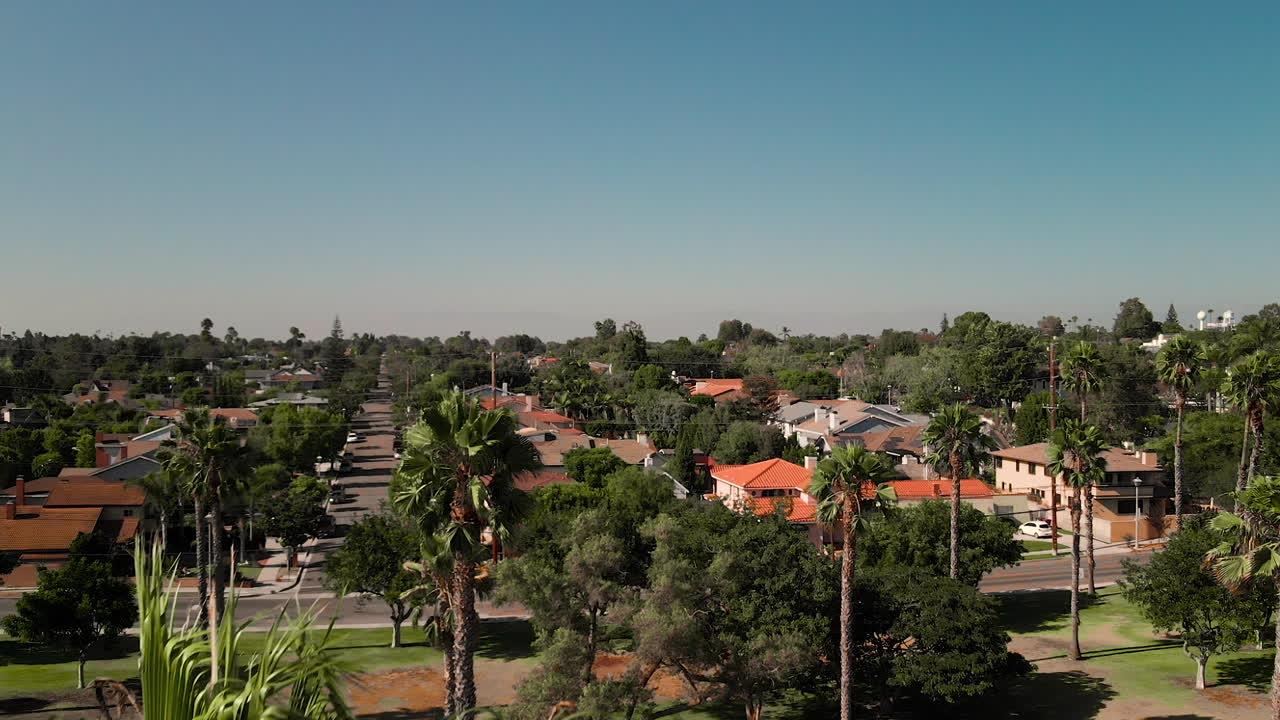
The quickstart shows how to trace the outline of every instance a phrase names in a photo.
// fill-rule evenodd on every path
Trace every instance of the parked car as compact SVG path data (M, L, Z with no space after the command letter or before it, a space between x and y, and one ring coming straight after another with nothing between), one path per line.
M357 433L353 432L349 432L346 438L346 443L351 444L359 442L361 438Z
M1052 529L1049 522L1042 520L1035 520L1023 523L1019 528L1020 534L1035 538L1052 538Z

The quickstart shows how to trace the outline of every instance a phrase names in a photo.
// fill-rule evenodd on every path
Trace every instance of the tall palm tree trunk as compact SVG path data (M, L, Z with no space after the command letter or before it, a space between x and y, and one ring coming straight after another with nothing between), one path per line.
M1272 720L1280 720L1280 613L1276 613L1276 629L1275 642L1276 652L1273 667L1270 695L1270 699L1272 714ZM1275 581L1278 595L1280 595L1280 576L1276 576Z
M1176 527L1179 531L1182 527L1183 511L1183 443L1182 434L1186 399L1183 393L1179 393L1177 399L1175 440L1174 447L1174 459L1175 511Z
M1058 522L1059 512L1059 508L1057 488L1057 475L1051 473L1050 478L1050 501L1051 515L1050 519L1051 531L1051 544L1053 556L1057 557L1059 554L1059 527Z
M474 638L478 623L475 608L475 565L468 558L458 557L455 562L452 586L452 602L454 613L453 661L455 666L451 702L454 713L463 713L476 707L476 691L473 660Z
M1263 408L1257 408L1251 418L1253 444L1250 455L1246 481L1248 483L1252 481L1262 454L1264 442L1264 412Z
M207 528L204 518L204 508L202 499L197 494L194 499L196 561L199 599L199 622L201 627L208 628L208 600L209 596L208 575L208 562L206 542Z
M960 535L959 531L960 515L961 477L964 471L958 454L952 453L950 458L952 481L950 531L950 570L949 575L951 579L957 580L959 575L959 559Z
M856 564L856 517L854 510L856 500L850 494L859 491L845 487L843 540L844 544L841 562L840 654L841 658L840 675L840 720L850 720L853 716L853 700L852 696L854 665L853 628L854 587Z
M210 506L211 524L210 522L211 536L210 560L213 600L218 617L221 617L224 607L224 596L225 582L223 574L223 524L219 491L215 489Z
M1249 455L1249 438L1251 430L1251 410L1247 409L1245 413L1244 426L1242 441L1242 448L1236 486L1237 491L1241 491L1245 489L1248 483Z
M1091 481L1085 489L1085 528L1087 565L1087 582L1089 594L1096 595L1095 578L1095 551L1094 534L1093 530L1095 487Z
M1073 532L1072 539L1072 584L1070 600L1071 626L1071 642L1068 656L1073 660L1083 660L1079 642L1080 611L1079 604L1080 572L1080 487L1074 487L1073 492L1071 515Z

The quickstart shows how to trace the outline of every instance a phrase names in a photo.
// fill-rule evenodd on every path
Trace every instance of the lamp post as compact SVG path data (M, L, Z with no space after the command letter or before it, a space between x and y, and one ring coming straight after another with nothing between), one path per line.
M1142 483L1142 478L1134 476L1133 482L1135 493L1134 500L1135 498L1134 521L1135 530L1134 539L1134 550L1138 549L1140 540L1139 520L1140 522L1139 490Z

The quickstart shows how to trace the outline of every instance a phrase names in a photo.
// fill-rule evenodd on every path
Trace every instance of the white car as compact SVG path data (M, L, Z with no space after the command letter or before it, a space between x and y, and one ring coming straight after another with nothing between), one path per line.
M1020 534L1035 538L1052 538L1052 529L1049 522L1041 520L1024 522L1019 528Z
M346 443L351 444L359 442L360 439L357 433L353 432L349 432L346 438Z

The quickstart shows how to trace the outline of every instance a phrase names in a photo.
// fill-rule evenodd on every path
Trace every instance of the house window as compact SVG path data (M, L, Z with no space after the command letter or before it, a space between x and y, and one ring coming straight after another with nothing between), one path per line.
M126 517L133 517L135 512L131 509L124 509L123 512L123 516Z
M1028 473L1034 475L1037 467L1035 463L1028 463Z
M1046 477L1050 477L1051 475L1050 471L1047 465L1043 467L1043 475Z
M998 468L1002 467L1002 458L1000 457L996 457L995 460L995 467Z
M1124 515L1133 515L1135 511L1135 500L1131 499L1120 499L1117 504L1117 514Z

